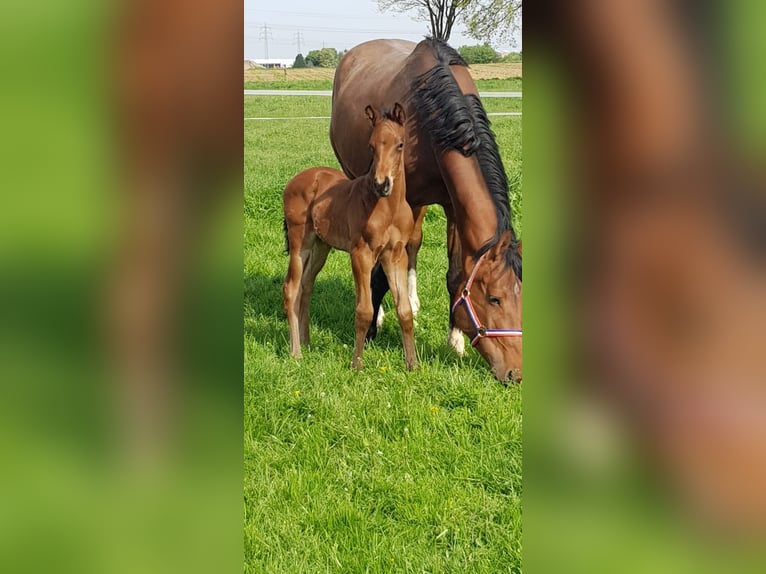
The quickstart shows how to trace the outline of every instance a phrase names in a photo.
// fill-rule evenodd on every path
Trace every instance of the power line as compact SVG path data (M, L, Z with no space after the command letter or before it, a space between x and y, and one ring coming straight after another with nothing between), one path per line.
M265 22L259 34L259 39L264 39L265 55L265 59L269 59L268 41L270 37L273 39L273 34L272 36L270 28Z
M302 54L301 45L302 39L303 41L303 36L301 30L297 30L295 35L297 46L297 53Z

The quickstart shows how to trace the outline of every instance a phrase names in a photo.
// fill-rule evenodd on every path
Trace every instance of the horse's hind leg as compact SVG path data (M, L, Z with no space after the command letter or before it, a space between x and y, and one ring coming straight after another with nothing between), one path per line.
M290 355L296 358L301 358L299 324L301 292L301 280L304 270L303 244L304 238L302 225L287 225L287 240L290 259L286 278L283 286L284 306L288 321L290 336Z
M384 313L381 304L385 295L389 290L388 280L381 265L379 264L374 267L372 272L370 284L371 290L371 296L373 307L373 317L366 334L366 340L373 340L377 335L378 330L382 324Z
M313 291L316 276L324 265L331 247L315 235L313 235L313 242L310 248L306 253L301 281L300 310L300 338L301 344L308 345L310 342L309 325L309 316L310 298Z
M408 265L404 246L401 242L392 250L386 250L381 256L381 262L388 279L402 333L406 368L412 370L417 367L417 360L414 343L413 326L413 315L407 290L407 275Z
M418 254L422 244L422 226L426 211L426 206L423 206L413 209L414 224L406 249L408 261L407 280L408 289L407 289L413 316L417 316L420 307L420 303L417 291L417 276L416 271Z

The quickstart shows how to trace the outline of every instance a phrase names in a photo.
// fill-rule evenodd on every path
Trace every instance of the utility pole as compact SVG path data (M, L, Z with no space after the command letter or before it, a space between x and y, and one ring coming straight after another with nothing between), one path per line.
M269 60L268 43L269 38L273 38L271 31L267 24L264 24L259 34L259 38L264 40L265 54L265 58Z
M297 53L302 54L301 45L303 38L302 31L298 30L295 35L295 39L296 39L295 43L297 43Z

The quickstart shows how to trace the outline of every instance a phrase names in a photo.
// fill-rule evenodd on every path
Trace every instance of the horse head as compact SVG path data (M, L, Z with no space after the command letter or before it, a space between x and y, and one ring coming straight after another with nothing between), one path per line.
M521 344L522 290L521 281L509 260L514 257L521 258L521 245L514 242L510 231L504 231L498 241L477 257L471 272L460 284L459 294L452 307L455 325L471 338L471 343L489 364L495 377L502 381L520 382L522 377L522 348Z
M378 197L386 197L390 195L394 187L395 179L404 177L403 170L403 154L405 134L404 125L406 118L405 113L401 105L397 101L391 112L383 110L379 115L370 104L365 108L365 112L373 128L369 141L369 145L373 156L371 171L373 190Z

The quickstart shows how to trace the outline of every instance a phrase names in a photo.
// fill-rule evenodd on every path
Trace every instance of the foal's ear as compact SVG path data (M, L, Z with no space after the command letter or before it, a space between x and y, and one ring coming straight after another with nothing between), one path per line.
M392 115L396 122L401 125L405 125L404 124L406 120L406 115L404 110L402 106L397 102L396 102L393 109Z
M374 126L376 121L376 115L374 110L371 105L367 105L365 109L365 113L371 124Z
M498 242L490 249L489 256L490 260L496 260L504 256L511 244L512 238L510 230L506 230L501 234Z

